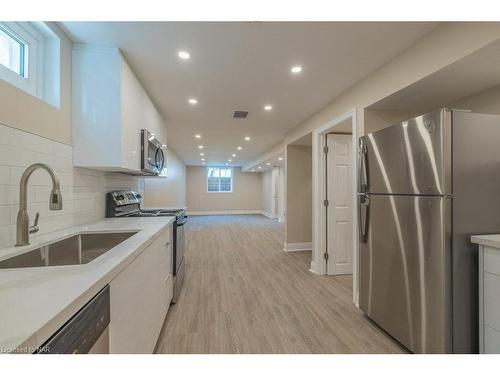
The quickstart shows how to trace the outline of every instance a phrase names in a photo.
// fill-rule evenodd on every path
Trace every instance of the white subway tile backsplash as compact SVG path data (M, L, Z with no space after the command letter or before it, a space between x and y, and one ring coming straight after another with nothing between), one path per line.
M65 158L71 160L72 160L72 147L68 145L56 142L53 142L52 147L52 155L59 157Z
M0 226L0 245L5 245L2 247L9 246L15 243L15 233L14 231L15 225L11 224L7 225Z
M9 166L10 166L12 162L11 153L11 146L9 145L1 145L0 150L0 165Z
M7 166L0 165L0 185L6 185L10 184L10 168L11 167Z
M55 156L52 156L51 166L58 172L66 172L73 173L72 159L70 158L66 158L53 155Z
M52 144L56 142L50 140L33 134L22 131L17 129L11 128L10 131L10 142L11 146L33 151L40 152L48 154L52 154Z
M35 152L33 151L23 149L16 147L11 146L9 151L11 159L10 166L17 166L26 167L32 164L36 161L35 156Z
M33 201L36 202L40 202L47 201L51 191L51 187L47 186L38 186L34 187L34 194ZM71 199L73 198L68 198Z
M0 145L5 145L10 144L10 128L1 124L0 125Z
M35 155L35 159L37 163L45 163L49 165L55 169L53 165L53 157L52 155L38 152Z
M52 184L50 176L43 170L36 170L30 178L27 193L29 218L33 220L36 212L40 212L39 231L35 236L77 225L101 219L105 216L105 196L108 191L119 189L128 189L144 192L144 182L142 177L129 176L121 174L115 174L82 168L76 168L72 166L72 147L67 145L2 125L0 125L0 181L0 248L13 246L15 241L15 225L17 217L19 197L19 184L21 176L28 165L37 162L45 163L51 166L58 174L60 181L63 200L63 210L57 211L49 211L49 201Z
M0 206L0 226L11 224L11 206L9 205L4 205Z
M20 195L19 183L15 184L17 185L11 185L7 186L9 191L9 202L13 204L17 204L19 201L19 193ZM27 197L28 203L34 202L34 197L35 187L29 185L27 191ZM48 201L48 197L46 200Z
M0 185L0 205L7 205L12 203L11 194L11 190L9 185Z

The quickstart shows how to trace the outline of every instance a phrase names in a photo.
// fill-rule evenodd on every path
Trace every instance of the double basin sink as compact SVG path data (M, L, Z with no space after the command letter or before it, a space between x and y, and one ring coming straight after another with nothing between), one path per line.
M138 232L117 232L113 233L81 233L40 247L10 258L0 261L0 269L35 267L58 266L86 264L97 258L132 236Z

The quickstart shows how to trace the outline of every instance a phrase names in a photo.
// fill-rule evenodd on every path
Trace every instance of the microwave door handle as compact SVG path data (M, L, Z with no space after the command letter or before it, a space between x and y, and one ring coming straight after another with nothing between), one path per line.
M362 243L367 243L367 237L369 221L370 211L370 199L368 195L360 192L359 197L359 219L358 217L360 239Z
M156 150L155 157L155 165L158 170L158 173L161 173L162 169L163 171L164 161L164 156L163 152L161 148L159 148ZM159 157L160 156L162 157Z

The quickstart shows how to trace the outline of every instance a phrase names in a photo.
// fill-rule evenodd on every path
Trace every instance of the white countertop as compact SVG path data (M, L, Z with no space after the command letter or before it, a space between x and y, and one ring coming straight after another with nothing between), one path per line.
M0 270L0 353L17 348L27 348L31 351L39 347L97 293L115 277L153 241L167 227L173 223L175 217L150 217L148 218L112 218L47 234L36 239L31 245L21 248L2 249L1 259L38 247L45 243L82 232L124 232L137 231L139 232L87 264L79 265L8 269Z
M476 235L471 237L471 242L476 244L483 245L500 249L500 234L494 234L490 235Z

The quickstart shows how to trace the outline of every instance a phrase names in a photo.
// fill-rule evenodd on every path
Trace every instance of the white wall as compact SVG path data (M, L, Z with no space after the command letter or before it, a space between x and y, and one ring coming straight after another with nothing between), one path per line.
M53 23L49 23L50 27L61 39L60 53L61 63L60 86L60 108L55 107L46 103L46 102L19 89L0 79L0 123L6 125L46 137L53 140L67 144L71 144L71 61L72 43L62 31Z
M310 243L312 240L312 147L308 146L304 146L288 145L286 152L286 200L285 241L287 244L298 243Z
M144 207L155 208L181 208L186 206L186 167L173 150L167 148L167 177L157 177L145 178Z
M186 195L188 212L203 212L207 213L218 212L261 212L262 202L262 185L260 173L247 173L241 172L241 168L237 167L233 168L233 193L208 193L206 180L207 176L207 168L198 166L187 166L186 171Z

